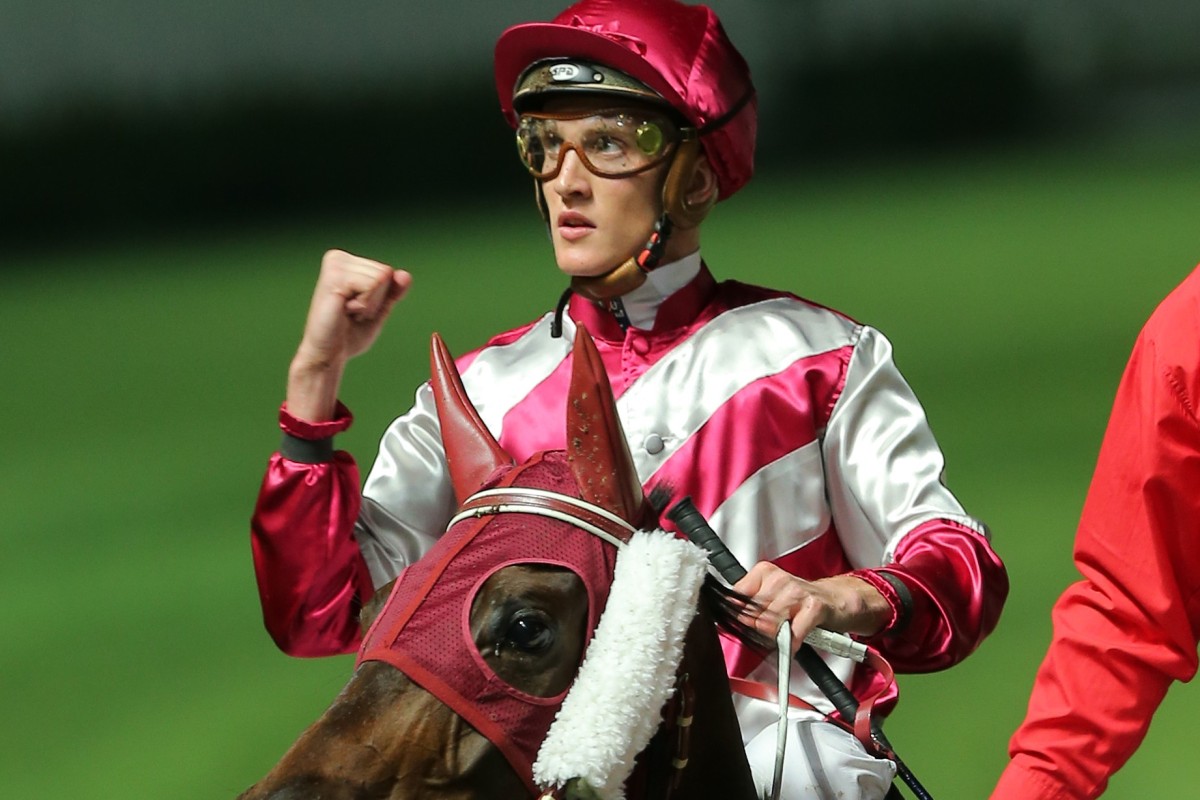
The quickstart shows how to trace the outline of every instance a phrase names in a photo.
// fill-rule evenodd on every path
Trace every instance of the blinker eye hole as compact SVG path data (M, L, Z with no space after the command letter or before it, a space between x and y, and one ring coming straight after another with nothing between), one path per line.
M652 122L644 122L636 129L636 141L639 148L645 155L652 156L657 154L661 151L664 141L664 136L660 127Z

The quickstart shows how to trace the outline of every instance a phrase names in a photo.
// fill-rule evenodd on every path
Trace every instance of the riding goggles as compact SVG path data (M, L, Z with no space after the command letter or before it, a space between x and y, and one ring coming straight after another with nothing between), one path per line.
M519 156L529 173L539 180L552 179L558 175L568 150L572 150L587 169L597 176L608 178L628 177L650 169L668 160L681 142L696 137L695 129L679 127L664 114L628 109L615 109L580 113L524 113L519 118L516 135Z

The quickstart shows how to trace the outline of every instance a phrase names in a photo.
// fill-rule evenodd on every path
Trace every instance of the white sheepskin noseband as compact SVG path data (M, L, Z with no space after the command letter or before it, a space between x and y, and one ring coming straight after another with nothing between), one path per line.
M707 556L700 547L660 530L653 532L638 531L619 551L609 598L581 668L540 749L533 770L533 781L542 788L557 788L578 777L602 800L624 800L624 784L632 772L636 755L645 748L662 721L662 709L672 693L676 671L682 656L686 632L697 610L699 594L707 569Z

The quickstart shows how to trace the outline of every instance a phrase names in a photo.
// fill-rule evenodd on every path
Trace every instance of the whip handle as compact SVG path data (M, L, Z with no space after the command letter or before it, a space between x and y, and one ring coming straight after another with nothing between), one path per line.
M747 572L697 509L690 497L684 497L666 512L666 516L692 541L707 551L712 565L731 586L742 578ZM810 645L802 643L796 655L796 660L822 692L848 722L852 724L858 709L858 702L851 692Z
M684 497L666 512L666 516L695 544L703 548L709 555L710 563L727 583L733 585L748 573L711 527L695 506L690 497Z
M666 516L693 542L707 551L711 564L730 585L735 584L747 572L697 509L690 497L684 497L666 512ZM795 657L808 676L848 723L853 724L859 707L859 702L810 644L802 643ZM889 757L896 763L899 776L920 800L933 800L929 794L896 753L884 734L878 720L871 719L871 730L878 743L889 752ZM888 797L899 796L899 792L892 785Z

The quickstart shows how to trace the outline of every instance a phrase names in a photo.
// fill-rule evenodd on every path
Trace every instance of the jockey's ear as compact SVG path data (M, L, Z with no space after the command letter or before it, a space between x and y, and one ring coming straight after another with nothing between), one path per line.
M690 139L681 143L670 168L663 187L664 209L677 229L688 229L697 227L705 218L719 198L719 188L716 174L703 151L698 140Z
M696 208L703 206L711 207L714 203L719 194L718 179L706 156L702 153L696 162L690 183L685 194L684 201L685 206Z

